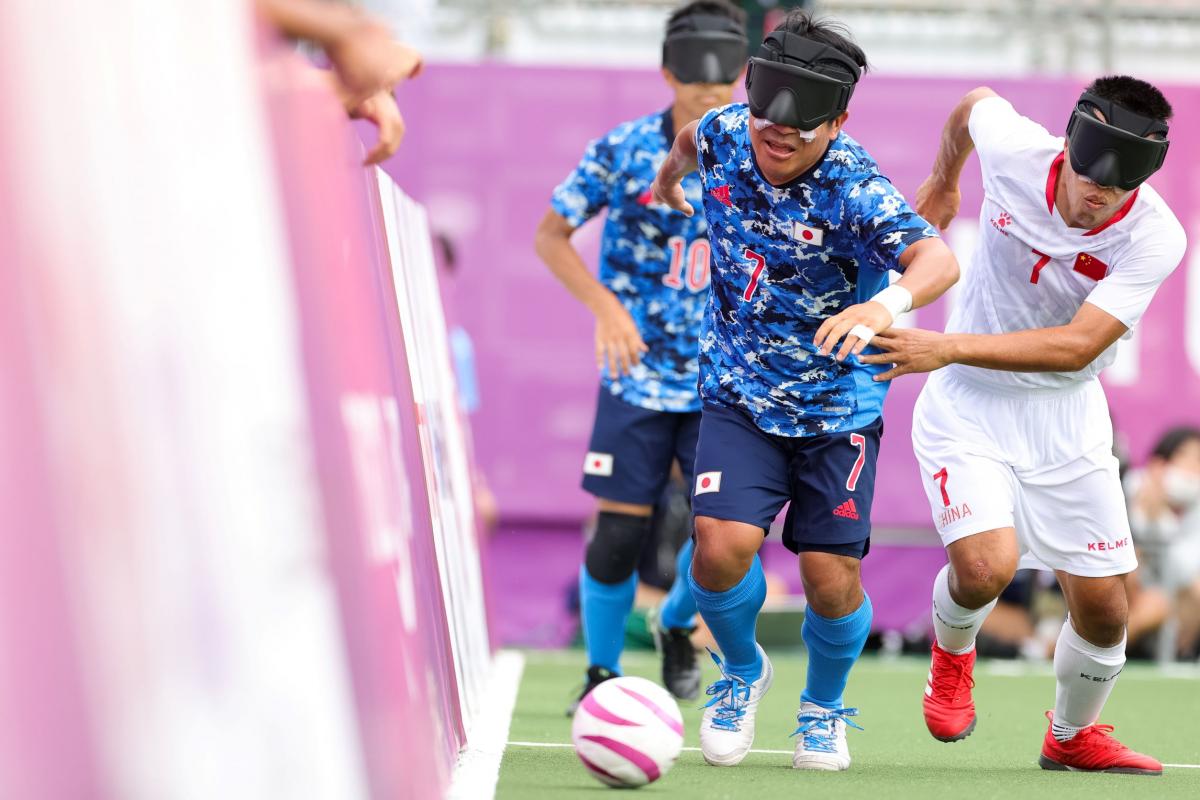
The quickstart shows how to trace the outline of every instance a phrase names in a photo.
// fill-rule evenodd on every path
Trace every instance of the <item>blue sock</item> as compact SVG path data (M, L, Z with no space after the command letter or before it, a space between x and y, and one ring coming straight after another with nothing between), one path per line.
M801 701L813 703L825 708L842 708L843 694L852 667L860 655L871 627L872 607L869 597L864 593L864 599L859 608L850 614L837 619L823 618L810 609L806 611L801 634L808 650L807 684L801 696Z
M581 566L580 579L581 617L589 665L600 666L620 675L619 663L624 644L626 620L633 606L637 583L637 572L618 584L606 584L596 580L588 573L586 566Z
M766 582L760 559L756 554L752 564L744 579L725 592L712 592L699 585L689 569L688 580L700 613L713 635L724 657L726 671L749 682L757 680L761 673L763 665L757 646L755 634L757 616L763 605L766 594Z
M676 559L677 572L673 584L662 605L659 620L663 628L691 628L698 609L687 578L690 573L694 544L690 537L680 549Z

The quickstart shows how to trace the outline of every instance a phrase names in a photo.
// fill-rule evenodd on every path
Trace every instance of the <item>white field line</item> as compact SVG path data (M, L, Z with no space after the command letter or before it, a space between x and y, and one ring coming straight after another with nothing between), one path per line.
M546 748L573 748L573 744L567 743L513 741L509 741L507 745L515 747ZM749 753L776 755L792 755L794 751L788 750L750 749ZM1163 767L1172 768L1200 769L1200 764L1164 764ZM695 747L683 747L682 751L699 752L701 748Z
M469 732L467 748L460 754L454 770L450 788L446 796L447 800L477 800L493 798L513 714L525 661L523 653L502 649L496 655L491 667L487 690L484 694L484 706Z

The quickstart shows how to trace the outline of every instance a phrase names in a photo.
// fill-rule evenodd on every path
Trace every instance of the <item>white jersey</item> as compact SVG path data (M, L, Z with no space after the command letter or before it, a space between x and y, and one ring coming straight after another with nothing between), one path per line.
M968 123L981 166L984 190L978 243L961 292L947 326L947 332L997 334L1069 324L1085 301L1112 315L1132 330L1147 308L1157 289L1181 261L1187 243L1183 228L1159 194L1149 184L1142 184L1108 222L1092 230L1068 227L1055 206L1055 189L1064 159L1064 140L1017 112L1007 100L991 96L975 103ZM963 379L1013 391L1066 389L1092 379L1115 359L1116 343L1079 372L1031 373L990 370L954 364L949 369Z

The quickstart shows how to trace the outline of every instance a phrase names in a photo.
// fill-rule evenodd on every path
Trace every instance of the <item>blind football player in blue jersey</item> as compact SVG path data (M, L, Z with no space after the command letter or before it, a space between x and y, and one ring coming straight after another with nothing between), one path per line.
M860 580L860 561L869 549L871 508L886 386L871 379L880 368L866 366L857 359L875 333L886 330L901 312L932 302L958 279L958 262L933 228L914 212L866 151L843 131L849 99L868 62L842 27L794 10L765 40L746 71L748 102L715 109L681 130L652 190L655 199L690 215L693 211L679 180L698 167L713 253L712 286L701 338L700 373L703 408L695 471L696 544L690 579L697 605L723 653L722 678L711 686L700 732L702 754L711 765L739 764L753 744L756 708L772 682L772 665L755 639L755 623L767 589L758 553L771 522L787 503L783 541L797 556L808 605L802 631L809 657L806 687L801 695L794 768L844 771L850 764L845 727L858 710L844 707L843 691L870 629L872 610ZM889 286L889 269L903 274Z
M675 460L691 484L701 404L698 392L698 339L709 283L710 248L703 218L687 219L650 200L650 186L678 131L709 109L730 102L734 86L744 68L747 48L744 12L724 0L699 0L678 8L667 21L662 73L675 95L671 107L622 124L589 145L580 164L555 191L536 238L537 252L556 276L595 316L595 357L602 376L595 422L583 469L583 488L598 498L598 523L580 571L581 616L589 662L583 696L599 683L619 674L626 620L634 604L639 556L652 532L652 511L668 480ZM663 658L663 683L677 698L692 699L699 694L700 672L690 640L696 609L686 578L693 550L690 539L679 552L677 578L656 616L655 639ZM609 209L603 233L598 280L569 241L574 230L605 208ZM685 182L684 193L697 201L701 192L698 178Z

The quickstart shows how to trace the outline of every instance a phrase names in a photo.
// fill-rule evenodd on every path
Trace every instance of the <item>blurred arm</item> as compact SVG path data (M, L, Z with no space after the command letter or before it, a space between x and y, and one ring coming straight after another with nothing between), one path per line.
M695 142L696 133L699 121L692 121L680 130L667 157L657 173L652 188L653 200L683 213L689 217L693 215L694 209L686 200L681 183L684 177L697 169L697 160L698 154Z
M575 228L559 213L550 208L540 222L535 237L535 251L557 279L581 302L592 312L596 319L595 354L598 367L603 368L607 362L611 376L625 374L640 361L642 353L648 349L641 337L634 320L617 297L594 276L569 240Z

